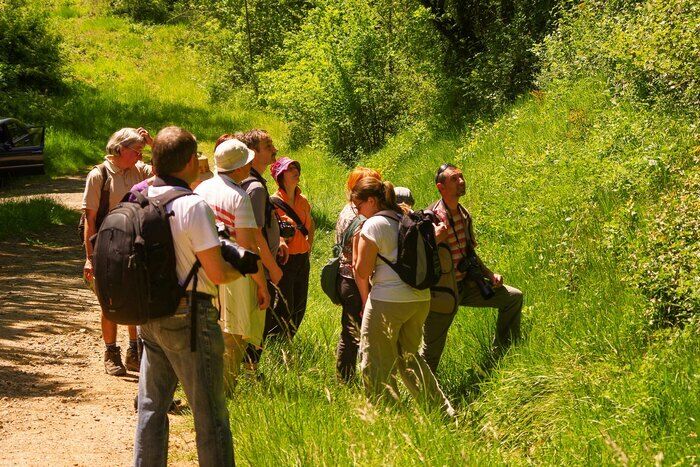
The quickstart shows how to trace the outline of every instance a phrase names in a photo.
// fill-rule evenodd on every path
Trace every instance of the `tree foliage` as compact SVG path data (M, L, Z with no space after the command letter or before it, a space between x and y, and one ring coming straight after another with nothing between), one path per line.
M164 23L170 20L190 7L187 1L177 0L110 0L110 4L113 11L118 14L123 14L129 16L137 21L148 23Z
M700 106L700 5L692 0L620 0L613 2L595 0L566 11L560 27L542 43L539 53L545 66L539 79L543 86L558 80L569 80L594 73L605 76L613 92L634 101L661 105L672 111L680 110L697 113Z
M24 0L0 0L0 92L5 93L21 90L32 90L45 92L57 89L60 85L62 76L60 48L60 38L49 27L46 13L28 6Z
M197 0L197 7L205 21L207 36L203 44L208 53L208 60L211 72L210 87L214 100L218 100L247 86L257 89L258 75L281 65L285 37L292 36L297 32L313 3L308 0L230 0L223 2L212 0Z
M344 0L340 2L321 3L309 12L300 30L285 41L281 65L261 75L261 91L267 102L281 111L292 124L292 140L298 143L313 141L324 145L347 162L355 160L358 155L381 148L387 138L408 121L408 117L424 113L436 96L436 81L441 75L426 54L435 49L422 47L426 42L421 36L431 33L427 19L411 2L391 1Z
M499 108L530 88L538 68L537 58L532 49L554 26L565 0L418 0L430 12L435 28L447 42L446 52L443 59L445 68L455 79L455 86L459 93L459 101L455 100L452 104L461 106L462 112L487 111Z

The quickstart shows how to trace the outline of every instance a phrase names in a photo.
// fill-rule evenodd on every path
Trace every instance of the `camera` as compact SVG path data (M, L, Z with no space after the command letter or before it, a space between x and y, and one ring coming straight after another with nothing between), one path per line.
M280 220L279 222L280 236L286 239L290 238L294 236L296 232L296 227L292 224L286 221Z
M475 282L482 297L487 300L493 297L495 293L489 281L483 274L482 270L475 252L472 250L467 253L467 255L461 259L457 266L458 271L465 273L467 278Z
M223 258L237 270L242 274L253 274L258 272L258 264L259 256L225 238L221 240L221 250Z

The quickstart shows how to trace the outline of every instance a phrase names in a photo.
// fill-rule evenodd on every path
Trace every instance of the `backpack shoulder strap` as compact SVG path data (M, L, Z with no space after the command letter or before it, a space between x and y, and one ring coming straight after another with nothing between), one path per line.
M275 196L271 196L270 199L273 205L283 210L297 225L302 234L306 236L309 234L308 230L292 207L290 205L280 198Z
M266 199L264 215L264 223L262 232L265 239L267 240L267 228L271 225L272 217L272 212L274 211L274 207L271 202L269 194L267 191L266 185L262 183L259 179L252 175L251 175L239 183L240 187L247 192L248 196L250 197L248 190L251 185L256 182L260 185L260 189L263 189L265 192Z
M344 231L342 236L340 246L344 246L354 233L358 225L364 220L363 216L358 215Z
M395 221L400 224L402 218L399 214L392 210L384 210L375 214ZM377 253L377 256L389 266L399 275L399 270L397 264L391 262L381 254ZM399 237L398 249L400 254L401 241ZM398 231L396 235L399 235Z
M374 215L377 215L390 219L394 220L400 223L402 218L402 216L396 212L392 210L383 210Z
M250 176L240 182L239 185L243 190L247 190L248 187L252 182L257 181L254 177L250 177Z
M95 166L98 170L99 168L102 179L101 187L99 197L98 205L98 209L96 215L96 227L100 228L99 225L109 211L109 189L105 189L107 180L109 176L105 163L100 164Z
M99 169L102 177L101 192L105 191L105 187L108 176L106 165L103 163L99 164L94 167Z
M194 195L193 191L188 191L178 190L172 189L158 196L150 197L150 199L158 201L162 206L164 206L173 201L177 199L185 196ZM142 197L146 198L146 197L141 194Z

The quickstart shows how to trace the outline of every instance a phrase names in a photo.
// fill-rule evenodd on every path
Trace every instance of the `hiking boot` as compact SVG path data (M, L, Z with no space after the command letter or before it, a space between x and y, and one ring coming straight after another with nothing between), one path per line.
M126 366L127 370L134 372L140 372L140 361L137 349L128 348L126 355Z
M122 362L121 357L120 348L116 347L114 350L110 349L106 349L104 358L105 370L108 375L115 376L122 376L126 375L127 371Z

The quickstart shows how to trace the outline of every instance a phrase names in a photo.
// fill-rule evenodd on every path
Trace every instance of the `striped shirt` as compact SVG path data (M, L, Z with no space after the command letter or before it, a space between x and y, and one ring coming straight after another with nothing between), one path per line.
M471 223L471 220L467 212L460 206L452 212L444 203L440 202L435 206L434 211L440 220L448 226L448 232L447 243L451 253L457 281L461 280L465 274L457 269L458 264L466 255L469 246L474 247L475 245Z
M245 191L239 186L229 177L225 175L218 175L201 183L196 187L195 192L201 196L214 211L216 222L219 228L224 227L232 237L235 237L235 228L257 228L250 199Z

